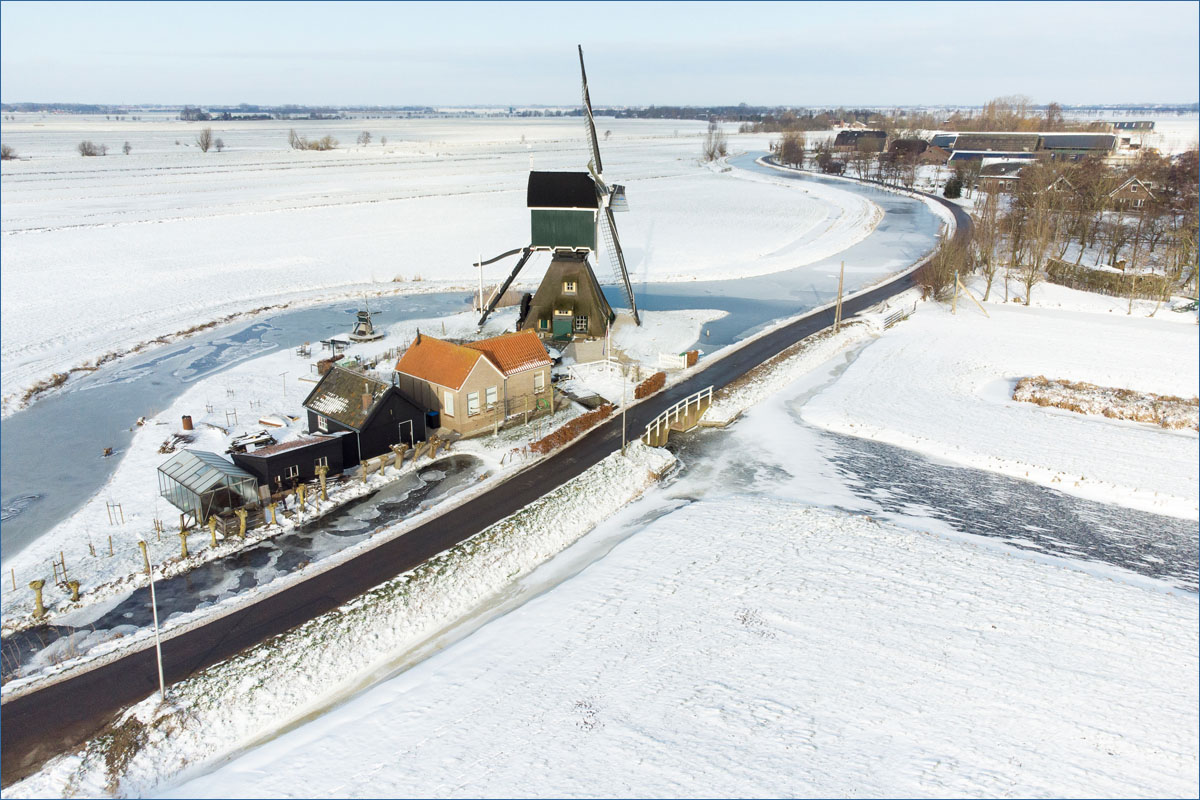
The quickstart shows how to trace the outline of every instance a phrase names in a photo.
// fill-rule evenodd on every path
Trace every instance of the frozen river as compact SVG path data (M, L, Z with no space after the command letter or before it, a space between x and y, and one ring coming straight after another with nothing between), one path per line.
M121 361L72 384L70 389L40 402L0 423L0 466L5 477L0 493L3 521L0 552L8 558L77 509L85 499L99 491L114 470L140 416L153 417L195 381L267 352L346 333L352 318L350 303L340 303L271 315L245 324L228 326ZM839 263L846 261L847 292L869 284L914 262L933 245L942 222L922 201L845 181L834 181L838 188L863 194L886 212L873 234L833 257L772 275L734 280L634 284L639 306L646 310L721 309L729 315L707 326L698 346L707 353L736 341L763 326L829 301L836 291ZM469 297L460 292L387 297L376 300L381 324L459 313L468 307ZM784 174L755 164L756 153L732 159L738 168L781 176L785 180L831 182L821 177ZM100 457L106 447L115 449L112 458Z

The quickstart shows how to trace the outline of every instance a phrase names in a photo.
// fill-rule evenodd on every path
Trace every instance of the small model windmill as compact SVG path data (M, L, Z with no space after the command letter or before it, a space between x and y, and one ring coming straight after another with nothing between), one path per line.
M374 330L371 314L365 296L364 298L364 309L356 312L356 320L352 331L349 335L350 339L357 342L374 341L385 337L385 333Z
M530 329L564 340L575 334L601 337L615 318L587 258L597 251L597 241L603 240L613 273L617 276L636 323L641 325L613 214L628 209L624 186L605 181L592 111L581 45L579 49L585 122L591 153L586 172L530 172L527 189L527 202L531 219L531 243L480 263L480 267L520 253L517 264L484 309L478 325L482 325L534 252L552 252L552 261L536 294L523 300L518 329Z

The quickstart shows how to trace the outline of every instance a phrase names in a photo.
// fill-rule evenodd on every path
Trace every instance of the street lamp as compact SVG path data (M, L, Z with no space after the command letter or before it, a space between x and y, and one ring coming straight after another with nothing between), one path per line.
M142 553L146 570L150 581L150 591L155 640L156 656L159 682L160 686L160 702L165 703L165 685L161 649L161 644L156 604L154 577L148 556L147 545L145 541L141 539L138 543Z

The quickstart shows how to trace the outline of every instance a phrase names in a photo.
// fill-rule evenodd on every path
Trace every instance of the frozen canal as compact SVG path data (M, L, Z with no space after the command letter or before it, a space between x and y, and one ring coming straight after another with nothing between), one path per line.
M43 400L0 423L0 460L5 478L0 492L3 520L0 553L10 557L67 516L102 487L117 464L138 416L152 417L194 382L257 355L347 333L352 318L353 304L341 303L272 315L247 324L229 326L116 363L72 384L69 390ZM721 309L730 313L707 327L697 346L707 353L725 346L782 317L793 315L829 301L836 291L839 263L846 260L847 292L869 284L914 262L933 245L942 222L923 202L841 180L838 188L863 194L884 209L886 215L871 235L834 257L778 274L740 280L637 284L634 288L640 307L646 310ZM467 309L470 297L460 292L378 298L371 301L381 324L447 315ZM732 159L739 168L781 176L784 180L829 181L815 176L794 176L757 166L753 154ZM114 447L114 457L104 458L100 455L105 447Z

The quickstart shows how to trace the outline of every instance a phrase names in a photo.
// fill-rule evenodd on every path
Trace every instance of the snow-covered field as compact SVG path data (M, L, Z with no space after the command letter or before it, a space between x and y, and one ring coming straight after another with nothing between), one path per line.
M367 120L327 122L212 123L227 149L200 153L193 140L201 126L150 115L140 122L21 114L0 128L21 159L3 162L2 296L0 391L5 415L17 409L19 395L38 381L106 355L231 314L271 305L313 303L372 291L417 292L476 285L474 261L528 243L528 223L524 194L528 169L585 170L586 144L580 119ZM701 123L678 121L600 119L607 178L627 184L631 211L617 218L628 265L636 281L669 281L765 274L814 262L865 237L878 219L878 208L856 194L819 186L799 190L700 166ZM330 153L287 150L288 126L311 138L331 132L343 145ZM83 159L73 148L82 138L110 144L109 156ZM733 136L736 148L766 149L770 136ZM499 282L512 265L504 261L484 269L487 283ZM546 262L535 260L522 278L535 284ZM361 129L371 130L374 142L365 147L352 144ZM607 256L600 254L601 276L607 275ZM133 148L128 156L119 151L124 140Z
M924 303L915 317L866 348L841 379L804 408L804 420L830 430L883 441L951 461L1033 480L1070 494L1174 516L1197 519L1200 494L1198 442L1196 432L1080 415L1012 400L1013 386L1022 377L1037 375L1188 398L1197 397L1199 355L1195 313L1181 314L1162 309L1151 319L1152 302L1138 301L1132 316L1125 314L1127 301L1042 283L1033 289L1033 307L989 301L987 318L968 299L960 298L956 316L945 306ZM978 280L972 281L977 297L983 294Z
M834 475L813 473L815 462L795 434L794 411L841 381L833 361L754 407L730 432L722 447L682 479L621 512L542 569L554 573L561 558L592 563L581 573L424 661L305 724L171 790L173 796L553 796L1189 796L1197 794L1197 598L1153 580L1009 547L993 539L904 529L857 515L807 507L794 500L800 486L826 493L830 504L855 506ZM891 387L858 385L861 390L886 397ZM893 328L866 351L902 334Z

